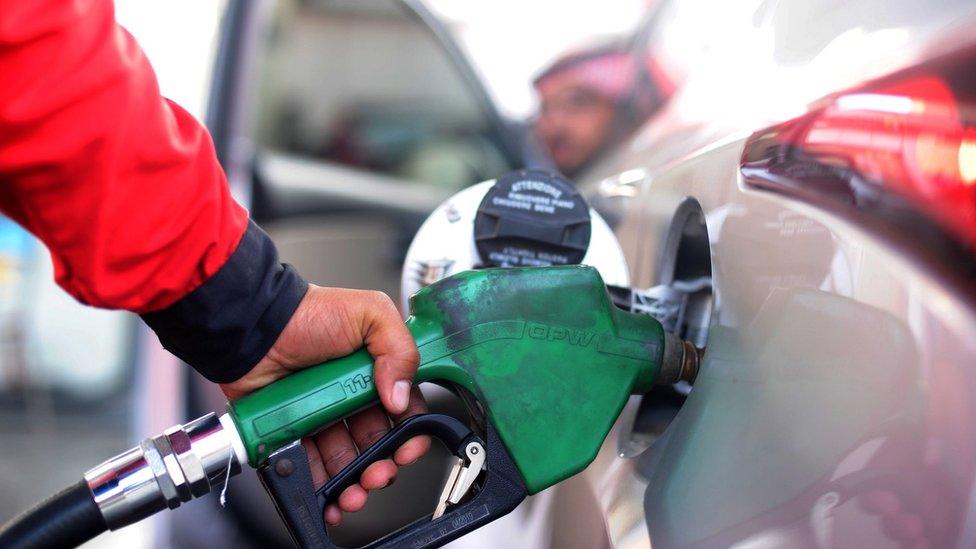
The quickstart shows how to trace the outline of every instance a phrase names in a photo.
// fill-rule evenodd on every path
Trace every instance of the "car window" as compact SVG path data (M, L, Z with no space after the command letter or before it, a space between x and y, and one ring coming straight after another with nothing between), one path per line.
M659 89L662 96L669 99L682 84L689 69L688 49L695 53L699 53L701 47L701 38L695 33L681 41L674 38L678 34L675 23L680 13L679 8L681 3L676 0L661 0L651 11L643 29L638 32L634 54L643 59L649 73L651 82ZM672 46L676 41L684 43L682 47L677 49Z
M261 44L255 141L261 150L294 154L317 161L335 163L410 181L459 188L494 176L510 168L480 102L430 31L395 0L283 0L276 4L271 27Z

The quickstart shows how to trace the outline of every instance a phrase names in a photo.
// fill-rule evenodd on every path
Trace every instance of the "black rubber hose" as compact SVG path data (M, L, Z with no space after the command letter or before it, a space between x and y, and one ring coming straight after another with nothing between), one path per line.
M76 547L105 531L107 527L86 482L82 481L51 497L7 523L0 531L0 549L40 549Z

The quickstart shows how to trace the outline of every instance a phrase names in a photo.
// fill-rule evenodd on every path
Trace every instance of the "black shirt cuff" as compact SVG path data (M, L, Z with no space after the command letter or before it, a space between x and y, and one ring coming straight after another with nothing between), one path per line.
M277 251L269 236L251 221L237 248L220 270L198 288L166 309L142 315L142 319L153 329L164 347L213 382L224 383L235 381L251 370L265 355L277 339L307 291L308 285L291 266L279 262Z

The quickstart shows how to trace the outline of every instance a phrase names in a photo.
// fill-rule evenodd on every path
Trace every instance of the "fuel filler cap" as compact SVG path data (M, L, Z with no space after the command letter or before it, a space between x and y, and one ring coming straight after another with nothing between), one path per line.
M466 270L494 267L514 267L583 264L596 267L607 285L629 287L629 272L624 254L612 230L598 213L589 207L584 197L569 180L553 172L533 169L515 171L464 189L449 198L433 211L415 235L405 258L401 280L401 303L403 311L408 311L408 298L419 289L449 275Z
M500 177L484 196L478 208L474 223L474 240L484 267L517 267L579 264L586 254L591 238L590 210L582 196L568 180L554 173L541 170L519 170Z

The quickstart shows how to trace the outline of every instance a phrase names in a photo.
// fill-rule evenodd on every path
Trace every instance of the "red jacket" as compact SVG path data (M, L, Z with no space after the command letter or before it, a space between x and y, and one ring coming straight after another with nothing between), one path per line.
M115 23L111 0L0 0L0 210L41 239L50 251L58 284L81 302L98 307L125 309L142 314L167 347L212 378L227 382L245 372L269 349L306 288L294 272L280 264L268 237L249 221L246 210L233 200L207 131L185 110L161 97L153 70L132 36ZM229 307L240 319L221 318ZM239 302L256 301L245 311Z

